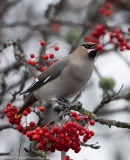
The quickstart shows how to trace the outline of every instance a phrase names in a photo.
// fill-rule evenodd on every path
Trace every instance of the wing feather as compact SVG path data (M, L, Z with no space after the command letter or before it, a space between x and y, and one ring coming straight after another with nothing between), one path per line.
M63 71L69 62L69 59L64 59L62 60L57 62L51 66L40 75L36 78L35 82L28 88L22 92L21 91L20 95L30 92L35 91L33 90L37 89L43 85L54 79L59 77L60 76L61 76L62 71Z

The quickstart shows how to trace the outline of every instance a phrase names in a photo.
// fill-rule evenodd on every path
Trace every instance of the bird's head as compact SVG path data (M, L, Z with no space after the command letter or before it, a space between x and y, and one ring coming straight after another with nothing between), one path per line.
M80 47L82 47L83 50L86 55L87 53L87 55L90 59L94 60L97 54L98 49L97 48L98 44L90 42L85 42L87 43L83 43Z

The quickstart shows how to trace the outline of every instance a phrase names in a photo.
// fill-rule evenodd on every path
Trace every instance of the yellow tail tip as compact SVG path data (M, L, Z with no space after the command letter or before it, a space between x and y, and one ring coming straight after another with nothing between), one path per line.
M20 117L22 115L20 114L17 115L17 113L14 118L16 118L16 119Z

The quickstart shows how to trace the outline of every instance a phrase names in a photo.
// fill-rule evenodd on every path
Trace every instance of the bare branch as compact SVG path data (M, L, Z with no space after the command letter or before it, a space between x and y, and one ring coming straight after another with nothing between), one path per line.
M82 107L82 103L80 102L78 102L74 104L70 104L71 107L69 107L73 110L75 110L81 113L81 114L89 116L89 118L94 120L99 123L103 125L107 125L110 129L112 125L113 126L114 126L118 128L125 128L130 129L130 123L127 123L114 120L109 120L102 118L100 118L95 114L94 113L87 110Z
M98 144L98 142L94 144L86 144L82 142L81 141L81 146L93 148L91 149L98 149L102 146L96 146L94 145Z
M119 95L123 87L123 84L122 86L118 92L118 93L115 94L111 96L107 95L105 95L99 105L94 109L93 113L97 113L100 109L104 107L104 105L109 103L110 102L121 98L120 97Z
M10 155L13 150L9 151L11 152L1 153L0 152L0 156Z
M17 127L13 125L9 124L3 124L5 125L0 125L0 131L2 131L4 129L8 129L12 128L13 129L17 129Z

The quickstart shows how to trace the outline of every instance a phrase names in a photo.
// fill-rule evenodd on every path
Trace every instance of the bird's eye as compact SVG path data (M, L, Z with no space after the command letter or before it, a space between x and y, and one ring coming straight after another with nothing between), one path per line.
M82 44L84 45L80 45L86 48L87 49L89 49L89 46L86 44Z

